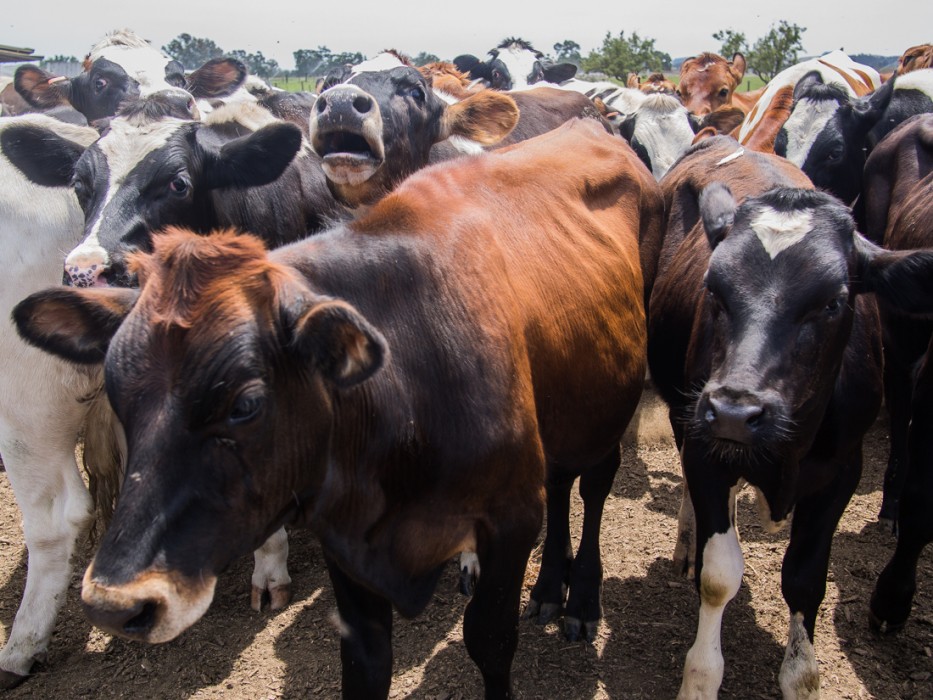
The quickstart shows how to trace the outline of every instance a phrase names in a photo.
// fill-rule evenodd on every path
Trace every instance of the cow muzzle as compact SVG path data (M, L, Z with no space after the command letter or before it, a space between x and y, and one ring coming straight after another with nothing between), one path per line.
M322 167L327 177L338 185L359 185L370 179L385 162L385 146L382 134L383 122L379 106L373 97L355 85L341 84L328 89L317 98L309 123L312 147L322 159Z
M114 635L151 643L159 643L172 640L198 620L207 610L213 598L217 576L205 575L193 579L174 572L152 571L143 572L126 584L111 584L95 578L93 561L86 571L82 586L82 600L86 615L94 625Z
M749 447L755 447L779 437L780 427L784 422L781 418L782 412L777 402L773 400L765 393L740 390L722 386L714 387L708 386L701 395L697 404L695 416L701 428L712 439L730 442Z

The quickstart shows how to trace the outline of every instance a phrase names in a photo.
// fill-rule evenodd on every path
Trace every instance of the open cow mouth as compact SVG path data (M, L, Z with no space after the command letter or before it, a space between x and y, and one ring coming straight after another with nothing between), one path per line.
M315 132L313 139L313 147L322 159L322 166L328 178L337 184L358 185L371 178L384 162L384 147L381 139L372 134L367 134L365 126L361 133L344 129L335 129Z

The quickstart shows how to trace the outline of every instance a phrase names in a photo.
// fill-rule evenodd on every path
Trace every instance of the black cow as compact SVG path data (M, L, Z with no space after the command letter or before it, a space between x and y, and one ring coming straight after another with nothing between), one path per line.
M575 76L577 68L574 64L568 63L553 64L544 60L544 54L536 49L527 41L517 38L506 38L496 47L488 52L489 59L483 61L470 54L459 55L453 61L460 71L469 73L471 78L483 80L488 87L497 90L520 90L540 82L547 82L558 84Z
M912 310L933 308L933 251L893 253L879 248L856 233L850 211L832 196L812 189L796 168L779 157L740 151L735 140L716 136L698 145L673 167L661 184L670 214L662 266L652 294L649 315L649 366L671 409L696 522L695 577L701 604L696 641L687 655L680 698L714 697L722 680L723 664L719 641L723 608L738 591L744 567L734 520L734 493L743 481L755 486L766 525L778 527L793 514L793 523L782 569L782 592L791 613L788 646L778 679L785 698L813 697L820 685L813 645L815 618L824 594L833 532L862 474L862 438L879 411L882 391L881 331L873 293L894 305L907 304ZM729 187L746 199L738 206Z

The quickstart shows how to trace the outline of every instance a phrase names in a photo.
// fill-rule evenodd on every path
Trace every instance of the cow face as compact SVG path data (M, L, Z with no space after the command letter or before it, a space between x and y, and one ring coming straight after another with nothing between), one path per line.
M776 154L785 157L804 171L816 186L828 190L845 202L851 203L861 190L861 173L865 162L866 136L871 128L877 123L890 99L893 86L884 86L867 98L853 99L841 84L825 84L819 72L811 71L798 82L794 90L793 106L789 117L776 136L774 147Z
M310 121L311 142L314 149L321 157L331 190L337 199L353 207L376 201L411 173L427 164L432 145L452 136L462 136L485 145L499 141L513 129L518 120L518 110L512 99L492 91L482 91L448 107L432 90L425 77L413 68L403 66L386 71L360 73L346 83L335 86L322 93L315 104Z
M114 518L85 576L82 597L92 622L116 634L152 642L169 641L201 616L211 601L216 575L234 559L254 549L302 508L321 484L332 426L332 393L350 389L378 370L386 351L383 338L349 304L317 296L288 271L269 262L259 239L228 232L207 237L173 230L156 239L154 254L135 258L140 290L58 288L31 296L16 308L19 326L29 341L76 362L94 362L105 356L106 386L111 402L126 431L129 463Z
M544 60L544 55L528 42L521 39L506 39L496 48L489 51L487 61L482 61L470 54L458 56L453 60L459 71L470 73L470 78L482 80L489 87L495 90L524 90L540 82L561 83L574 77L578 68L572 63L553 64Z
M681 66L680 82L677 90L685 107L689 112L702 116L720 108L732 104L732 96L735 90L740 84L746 69L746 63L743 55L737 52L730 62L715 54L705 53L685 61Z
M695 136L694 128L687 111L676 98L666 95L658 94L649 96L633 115L628 116L622 123L619 129L620 135L628 141L636 153L659 181L671 166L690 146Z

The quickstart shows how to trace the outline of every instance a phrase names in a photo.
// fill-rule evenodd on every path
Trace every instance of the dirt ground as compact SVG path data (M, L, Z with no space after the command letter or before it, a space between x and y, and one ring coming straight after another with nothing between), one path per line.
M294 601L283 611L255 613L249 607L250 556L222 576L213 605L203 619L174 642L154 647L118 640L90 627L80 610L78 573L59 620L47 660L25 684L8 694L9 698L290 698L339 696L338 634L334 622L335 607L318 546L306 532L290 533ZM594 645L565 642L554 623L543 627L522 620L512 680L519 698L673 698L678 691L683 660L695 633L698 599L692 585L675 574L671 564L681 480L676 451L667 444L628 446L605 513L602 538L605 575L603 598L605 617ZM867 604L875 579L890 555L894 539L875 522L888 440L883 420L872 430L866 443L866 473L836 535L826 597L817 626L816 648L824 698L933 698L933 552L928 550L921 562L920 586L910 623L898 636L878 639L866 627ZM739 522L745 556L745 578L740 592L726 610L722 643L726 666L721 698L774 698L780 696L777 681L787 626L787 612L780 594L780 566L787 535L768 536L759 526L750 492L740 496ZM440 582L432 605L416 620L398 619L394 632L395 668L391 696L437 700L482 697L481 680L462 643L461 619L466 600L457 593L456 568L452 563ZM0 476L0 622L8 632L24 586L25 560L19 517L5 474ZM529 564L525 597L541 556L536 549ZM77 566L83 573L86 557Z

